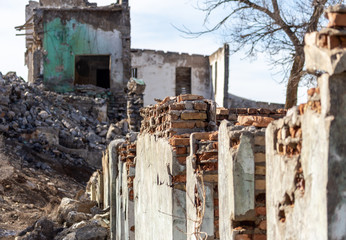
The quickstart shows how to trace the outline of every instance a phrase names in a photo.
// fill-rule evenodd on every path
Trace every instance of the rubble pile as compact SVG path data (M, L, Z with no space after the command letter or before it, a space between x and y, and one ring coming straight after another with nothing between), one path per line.
M127 131L127 124L125 120L111 125L107 116L107 99L95 97L102 94L97 94L93 97L86 96L86 94L78 95L79 92L60 94L43 90L43 85L38 83L33 84L29 84L17 76L13 71L3 76L0 72L0 133L10 139L15 139L41 154L45 154L53 158L59 159L67 165L75 165L95 168L100 166L100 160L107 145L114 137L123 136Z
M63 198L55 216L57 222L52 221L44 217L35 222L33 225L28 227L17 235L16 239L19 240L42 239L53 239L57 240L70 239L81 239L85 240L100 239L106 239L109 234L109 209L103 210L99 209L96 205L96 202L85 199L76 200L69 198ZM64 228L61 228L59 224L63 224Z
M127 86L127 117L129 122L129 126L130 130L135 132L139 132L141 124L142 119L140 114L140 110L143 106L143 99L144 95L143 93L145 89L146 85L143 81L139 79L131 78L128 83Z

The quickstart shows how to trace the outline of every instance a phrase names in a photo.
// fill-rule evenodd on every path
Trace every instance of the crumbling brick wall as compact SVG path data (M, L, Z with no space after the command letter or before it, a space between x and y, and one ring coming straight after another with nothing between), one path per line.
M103 179L103 184L99 185L104 189L97 189L95 193L91 193L92 196L102 192L105 195L94 197L97 199L102 199L104 208L110 207L110 230L112 238L123 239L134 239L135 222L134 209L134 199L133 182L135 175L135 167L136 149L137 133L129 133L126 137L126 139L118 139L111 142L104 154L102 161L102 172L98 174L102 174L101 179Z
M263 127L268 125L272 120L284 117L287 111L288 110L282 109L276 109L270 110L272 109L258 108L228 108L230 109L222 108L217 108L216 113L216 117L218 125L219 126L222 120L228 120L236 125L251 126L255 122L257 122L257 126ZM256 126L256 123L253 125Z
M223 210L219 214L220 239L253 240L266 239L266 166L264 128L260 128L252 126L235 126L231 123L227 121L223 121L219 129L219 184L219 198L219 208Z
M346 197L344 196L346 169L346 155L344 145L346 141L345 134L346 79L345 68L346 51L343 42L345 35L343 31L346 26L345 21L341 24L336 19L345 19L346 6L340 5L328 9L326 13L330 22L328 27L318 32L308 34L305 38L305 45L306 66L308 71L318 76L318 88L308 90L308 103L290 109L285 118L273 122L267 127L266 136L267 177L272 181L267 181L267 199L268 239L346 239L345 221Z
M190 146L191 150L190 155L187 159L187 180L186 187L187 225L187 239L199 239L196 237L204 237L208 236L208 239L219 239L219 210L218 205L219 201L218 196L218 132L205 132L203 133L193 133L190 138L192 142Z
M215 103L200 96L194 95L181 95L177 97L168 97L158 104L145 108L141 111L143 119L141 129L137 144L136 177L134 181L136 227L136 236L141 236L141 239L151 239L154 235L159 239L186 239L186 158L191 151L189 143L190 134L194 132L203 132L209 129L215 129ZM147 226L145 223L150 219L152 226Z
M160 137L171 137L178 134L197 132L215 129L215 104L213 101L204 99L202 96L187 94L185 95L181 95L177 97L168 97L158 104L149 106L140 110L143 118L141 129L141 133L149 133L154 134Z

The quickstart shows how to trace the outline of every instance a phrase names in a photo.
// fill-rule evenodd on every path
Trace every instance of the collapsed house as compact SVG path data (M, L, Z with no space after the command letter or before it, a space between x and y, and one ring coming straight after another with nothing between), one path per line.
M26 30L26 64L29 70L28 77L28 82L33 82L41 78L47 89L59 92L72 91L76 85L93 85L104 88L110 88L112 107L115 111L115 117L122 118L125 112L126 102L126 96L124 90L130 77L130 20L128 2L124 1L104 7L99 7L86 1L44 1L30 1L26 8L26 23L16 29L20 30Z
M156 103L154 98L163 99L167 96L177 96L181 94L193 94L200 95L206 98L215 100L218 106L223 107L227 107L227 102L229 63L229 47L226 43L225 45L209 56L193 54L191 55L183 53L157 51L151 50L131 49L132 67L132 77L142 79L146 82L147 87L144 93L144 106Z
M225 106L227 102L228 76L228 46L226 45L210 56L158 52L149 50L130 50L130 22L128 1L123 1L104 7L100 7L87 1L48 1L30 1L26 8L26 23L22 26L17 27L17 30L26 30L26 64L29 70L28 75L28 81L33 82L41 78L47 89L59 92L72 91L80 85L93 85L104 88L109 88L112 95L112 108L121 111L126 106L124 90L132 72L132 77L143 79L147 86L144 95L144 105L155 103L154 98L164 98L165 96L185 94L199 94L207 98L216 99L219 106Z

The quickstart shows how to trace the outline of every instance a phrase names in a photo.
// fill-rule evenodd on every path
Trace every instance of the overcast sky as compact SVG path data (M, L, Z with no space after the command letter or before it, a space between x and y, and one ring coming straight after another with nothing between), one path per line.
M195 0L176 0L172 1L152 0L129 0L131 8L131 28L132 36L131 43L133 48L149 49L191 53L209 55L223 45L224 39L216 33L202 36L198 38L189 39L182 36L183 34L177 30L174 26L180 27L185 26L195 31L201 30L203 25L204 13L197 9ZM275 75L278 71L271 69L265 55L258 56L256 60L244 59L243 53L238 53L230 56L230 68L229 91L233 94L255 100L282 103L284 103L285 97L285 84L277 83L281 80L280 76ZM1 11L0 18L0 72L5 74L9 71L15 71L26 80L27 78L27 68L24 64L25 41L23 36L15 36L18 32L15 31L14 27L24 24L25 20L25 6L29 0L0 0L0 7ZM300 102L306 102L306 88L302 88L298 95ZM97 2L99 6L107 5L116 1L109 0L90 0L90 2Z

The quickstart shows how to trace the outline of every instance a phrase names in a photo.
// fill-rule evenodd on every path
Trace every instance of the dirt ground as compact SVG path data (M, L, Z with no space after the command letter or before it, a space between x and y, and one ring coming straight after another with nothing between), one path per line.
M65 172L48 165L42 168L38 162L42 163L44 156L40 157L39 161L35 161L36 154L32 154L31 150L17 142L6 140L0 135L0 239L14 239L16 234L34 223L43 216L51 216L59 205L62 198L67 197L73 198L78 192L84 189L84 185L79 183L74 179L67 176ZM29 155L31 159L29 162L25 160Z

